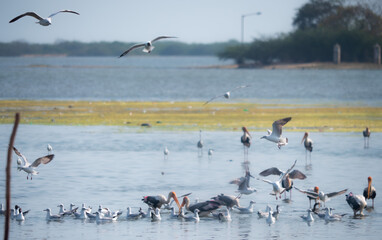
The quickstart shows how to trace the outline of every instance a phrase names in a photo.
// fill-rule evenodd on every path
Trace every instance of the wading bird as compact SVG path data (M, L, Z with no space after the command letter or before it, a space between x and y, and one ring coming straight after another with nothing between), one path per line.
M168 146L165 146L164 151L164 159L168 159L169 151L167 147Z
M307 212L308 212L306 216L304 215L300 216L303 220L309 223L313 222L314 220L314 218L312 214L312 210L310 209L308 209Z
M337 192L333 192L326 194L321 191L318 192L309 190L302 190L296 187L293 187L302 193L306 194L312 198L314 199L318 199L324 202L324 207L326 202L327 201L331 199L329 198L332 198L336 196L338 196L342 194L346 193L347 189L342 190ZM318 186L317 189L318 191Z
M353 210L354 214L354 217L356 217L356 213L359 211L361 216L363 216L363 209L367 207L367 204L365 199L364 196L360 195L353 195L352 191L351 193L350 191L349 195L346 195L346 200L349 205Z
M371 133L368 127L365 127L367 128L363 131L364 141L364 148L369 148L369 138Z
M136 44L132 46L127 50L120 55L120 57L122 57L129 53L132 50L136 48L143 47L143 49L142 51L147 53L151 53L151 52L155 47L153 46L153 42L157 41L161 39L173 38L177 38L178 37L168 36L160 36L150 41L148 41L145 43Z
M242 85L244 86L240 86L236 87L233 89L226 92L222 95L218 95L214 97L213 97L204 103L203 105L205 105L212 101L213 100L219 97L223 97L227 99L231 98L230 97L231 92L235 90L244 88L251 87L248 85Z
M248 214L253 213L253 209L254 207L255 201L253 201L251 200L248 207L236 207L236 209L240 211L240 213L244 214Z
M182 208L184 205L187 211L194 212L196 208L197 209L199 210L199 216L206 216L210 214L213 211L221 207L221 203L218 203L220 202L210 200L202 202L198 202L191 205L190 206L190 201L188 197L186 195L183 199L182 203L180 208Z
M283 175L283 177L281 181L281 185L285 190L285 199L286 197L286 191L290 192L290 198L291 200L291 195L293 183L292 179L298 179L303 180L307 177L303 173L298 170L294 170L289 173L286 174L285 172L275 167L273 167L263 171L258 175L263 176L276 175L280 176L282 173Z
M54 154L49 155L36 159L31 165L28 161L26 157L22 154L14 147L13 148L14 152L20 157L24 160L24 165L19 157L17 161L18 167L16 168L20 171L22 170L28 173L27 176L27 180L28 178L28 176L31 175L31 181L32 179L32 175L36 175L40 172L38 172L34 169L37 168L41 163L46 164L50 162L54 158Z
M268 135L261 137L261 139L265 138L266 139L272 142L276 142L279 149L283 146L288 144L288 138L285 138L281 136L282 134L282 127L292 119L291 117L289 117L275 121L272 125L272 131L268 130Z
M48 16L47 18L43 18L38 15L34 12L27 12L16 17L9 21L9 23L15 22L16 21L21 18L26 16L30 16L35 18L39 21L35 23L37 23L43 26L48 26L52 24L51 18L57 14L62 13L71 13L79 15L80 14L74 11L68 10L62 10Z
M248 160L248 151L251 144L251 136L246 127L244 126L242 127L243 135L241 137L241 143L243 144L244 152L244 159L247 160Z
M169 192L167 199L164 195L150 196L144 196L142 200L142 201L155 209L156 208L161 208L161 206L165 204L169 204L171 200L171 198L174 199L174 200L179 208L180 208L180 204L177 197L176 193L172 191L173 192Z
M368 186L364 189L363 194L363 195L367 201L367 199L372 199L372 208L374 208L374 199L376 196L376 190L372 185L372 177L369 176L368 179Z
M306 152L305 150L306 156L305 154L305 159L307 162L308 151L309 153L309 158L311 161L311 153L313 149L313 142L309 137L309 133L307 132L305 132L304 136L301 142L301 144L304 143L304 145Z
M46 219L46 220L51 221L51 220L53 221L57 221L62 220L63 216L64 215L58 214L60 215L52 215L51 213L51 209L49 208L46 209L42 211L46 211L47 212Z
M203 145L202 134L202 130L200 130L199 133L199 141L197 143L198 153L198 157L202 157L203 155Z

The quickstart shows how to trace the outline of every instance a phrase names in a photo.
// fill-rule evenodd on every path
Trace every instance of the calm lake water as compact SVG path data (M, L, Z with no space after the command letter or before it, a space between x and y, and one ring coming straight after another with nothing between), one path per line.
M255 210L264 210L267 204L274 207L279 204L282 210L279 219L275 224L268 226L264 219L258 219L257 214L247 215L232 213L232 222L223 222L210 218L204 218L198 223L180 221L169 218L168 212L163 211L161 222L151 222L145 219L134 221L125 221L126 207L131 206L134 212L147 207L140 199L145 195L167 194L172 189L179 195L192 192L191 201L195 199L206 200L220 193L235 195L236 186L227 183L232 179L245 175L241 165L243 158L243 150L239 139L242 132L203 132L205 146L203 158L198 158L196 144L199 137L199 132L159 132L151 130L140 131L126 127L107 127L43 126L21 125L17 134L16 146L31 160L46 154L46 144L50 143L54 149L55 158L50 164L39 167L40 174L34 177L32 181L26 179L26 173L16 171L16 155L12 167L12 204L19 204L24 210L31 209L24 223L11 222L11 239L71 239L75 238L96 239L123 239L127 238L150 239L327 239L379 239L382 232L381 198L377 196L374 211L365 212L366 216L361 219L353 219L351 208L347 205L344 194L327 201L327 206L335 208L335 213L348 213L341 221L328 223L318 218L310 227L299 216L305 214L309 206L307 197L303 194L293 190L291 203L281 201L270 195L271 187L264 182L252 179L250 184L259 191L241 198L241 204L247 206L250 200L256 201ZM258 139L265 133L253 132L253 143L249 151L250 171L255 176L265 168L276 167L285 170L297 159L296 168L307 174L307 180L294 180L295 186L305 189L318 185L323 192L338 191L347 188L355 194L361 194L367 183L367 177L372 175L377 191L382 184L380 161L382 157L381 133L372 133L369 149L364 149L362 133L312 133L311 137L314 141L311 166L306 167L304 147L300 143L303 133L287 131L283 134L289 138L289 145L279 150L274 143ZM100 225L90 221L81 221L68 217L62 222L46 222L44 209L49 207L57 214L59 202L68 207L71 202L78 206L84 203L97 209L100 204L113 210L122 209L124 213L117 222ZM2 159L6 158L7 145L11 131L11 125L0 125L0 146ZM171 152L167 161L163 157L163 149L166 144ZM0 192L5 192L4 174L0 174ZM210 160L207 154L208 147L216 150ZM0 195L0 202L4 204L4 195ZM0 168L5 169L4 161L1 161ZM4 218L0 217L0 225L4 224ZM267 179L275 180L277 176L271 176Z
M236 195L236 187L228 182L245 174L242 168L243 150L240 140L241 132L202 132L205 145L203 157L198 158L196 144L199 137L199 132L165 132L131 127L81 126L54 126L20 125L15 145L31 161L46 154L46 146L49 142L54 148L55 159L50 163L39 167L40 174L34 177L32 181L26 179L26 174L16 170L16 155L12 158L12 205L18 204L25 210L31 209L24 222L11 221L11 239L192 239L376 239L380 239L382 232L381 197L377 196L374 210L369 212L361 219L354 219L343 195L334 198L326 205L335 208L334 212L347 214L341 221L328 223L318 218L310 227L299 217L306 214L309 205L306 195L293 190L291 203L281 201L270 195L271 187L262 181L251 179L251 185L258 189L256 193L241 198L241 204L246 207L252 199L256 202L255 210L264 210L269 203L273 208L279 203L282 211L278 221L270 226L256 214L248 215L232 213L232 222L223 223L211 218L204 218L198 223L177 221L169 218L169 212L163 211L162 222L152 222L148 220L126 221L126 207L130 206L135 213L140 207L147 209L140 199L146 195L168 194L172 189L179 195L192 192L191 199L207 200L221 193ZM207 69L198 67L232 63L219 61L212 57L147 57L105 58L0 58L0 99L99 100L168 101L204 101L240 85L249 84L253 87L233 92L231 101L244 101L260 103L277 103L340 104L368 106L382 106L382 70L313 70ZM369 149L364 149L362 133L312 133L314 148L312 155L312 166L305 163L305 150L301 143L302 133L286 130L283 134L289 138L289 145L279 150L275 144L260 139L265 133L253 132L253 143L249 151L250 169L254 176L266 168L275 167L285 170L297 159L296 168L308 175L305 181L295 180L295 186L305 189L318 186L324 193L346 189L360 195L367 184L367 177L372 175L374 187L381 189L382 134L372 132ZM68 208L71 202L79 206L84 203L97 209L100 204L113 210L123 209L124 213L116 223L103 224L67 218L62 222L46 222L44 209L50 207L55 214L61 202ZM4 173L7 147L12 125L0 125L0 171ZM5 174L0 174L0 192L5 193ZM163 149L166 145L171 153L167 161L163 157ZM210 147L215 150L212 158L208 158L207 151ZM5 203L4 194L0 194L0 203ZM4 225L4 218L0 216L0 226ZM276 180L277 176L271 176L267 179Z
M18 58L4 57L0 58L0 99L45 99L88 100L123 100L146 101L205 101L214 96L219 95L238 86L248 84L253 87L232 92L231 101L270 102L305 103L327 104L340 103L362 105L382 105L382 70L298 70L230 69L203 69L198 67L218 65L233 64L229 61L223 62L214 57L153 57L149 56L135 57L123 57L125 58L104 57Z

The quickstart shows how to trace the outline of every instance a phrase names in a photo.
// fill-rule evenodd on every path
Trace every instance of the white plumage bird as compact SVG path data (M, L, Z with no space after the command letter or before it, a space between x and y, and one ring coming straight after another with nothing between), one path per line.
M132 46L127 50L120 55L119 57L123 57L124 56L134 49L137 48L143 47L143 49L142 51L147 53L151 53L151 51L155 48L152 43L161 39L173 38L177 38L178 37L170 36L160 36L150 41L148 41L145 43L136 44Z
M43 18L34 12L27 12L16 17L9 21L9 23L12 23L23 17L28 16L30 16L35 18L39 21L35 23L37 23L43 26L48 26L52 24L52 22L51 18L56 15L60 13L71 13L75 14L80 15L80 14L74 11L68 10L61 10L59 11L54 13L50 15L46 18Z

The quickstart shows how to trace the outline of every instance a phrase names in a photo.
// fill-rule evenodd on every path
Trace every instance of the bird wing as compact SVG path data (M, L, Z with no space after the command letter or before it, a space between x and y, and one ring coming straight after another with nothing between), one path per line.
M281 119L276 121L272 124L273 129L272 131L272 135L277 135L275 136L280 137L282 134L282 126L283 126L292 119L290 118L292 117L288 117L288 118Z
M259 180L261 180L267 183L272 184L275 182L269 181L271 180L256 178Z
M275 167L274 167L267 169L258 174L261 176L277 175L279 176L279 175L283 173L284 172L279 169Z
M33 12L27 12L25 13L20 15L16 17L9 21L9 23L15 22L16 21L21 18L25 16L30 16L35 18L39 20L40 20L44 19L35 13Z
M348 189L346 189L336 192L334 192L326 194L327 197L329 198L333 197L346 193Z
M40 165L41 163L46 164L50 162L54 158L54 154L50 154L52 155L48 155L37 159L31 164L31 167L36 167Z
M284 178L286 175L290 173L290 172L294 167L297 161L296 159L294 163L285 173L284 173L280 176L280 180Z
M59 13L65 12L69 13L73 13L79 15L81 15L79 13L74 11L68 10L62 10L60 11L59 11L48 16L48 18L50 18L54 16Z
M302 190L296 187L294 187L294 188L303 193L308 195L309 196L313 198L317 198L319 195L318 193L307 190Z
M221 95L218 95L214 97L213 97L209 100L204 103L203 105L205 105L212 101L213 100L219 97L223 97L224 95L225 94Z
M26 160L28 159L22 154L14 147L13 148L13 149L16 154L17 155L23 159L25 163L25 165L28 165L30 163Z
M250 87L250 85L241 85L243 86L239 86L232 89L227 92L231 92L238 89Z
M244 177L240 177L240 178L235 179L229 182L231 184L235 184L240 186L245 180L245 178Z
M176 38L178 37L170 36L160 36L156 38L151 41L152 42L162 39L171 38Z
M134 45L120 55L119 57L123 57L124 56L132 50L136 48L145 46L145 44L143 43L139 44Z
M294 170L289 173L289 177L292 179L298 179L302 180L306 178L306 175L301 172L298 170Z

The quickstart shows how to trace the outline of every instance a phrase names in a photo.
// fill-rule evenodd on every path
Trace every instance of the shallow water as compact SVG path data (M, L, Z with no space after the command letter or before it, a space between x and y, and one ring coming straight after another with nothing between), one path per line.
M0 99L102 100L159 101L206 101L214 96L221 95L227 91L241 85L250 85L252 87L231 92L231 101L246 101L259 103L270 102L302 103L325 104L331 104L342 103L356 105L382 105L382 91L381 70L299 70L235 69L206 69L198 67L217 65L232 64L232 61L223 62L214 57L164 57L146 56L138 57L131 56L123 58L103 57L62 57L30 58L0 57ZM220 101L228 101L221 98Z
M199 223L185 222L169 219L169 214L163 211L162 222L151 222L147 220L125 221L127 205L136 211L140 208L147 209L140 199L145 195L167 194L172 189L179 195L192 192L191 201L195 199L206 200L220 193L235 195L236 186L227 183L233 179L244 175L241 163L243 159L243 150L240 140L241 132L203 132L204 154L202 158L198 158L196 144L199 137L199 132L158 132L150 129L142 130L137 128L100 126L96 127L52 126L21 125L17 134L15 146L32 161L38 157L47 154L46 144L50 143L54 149L55 158L51 163L39 167L40 174L34 177L32 181L26 179L26 173L16 171L16 155L13 156L12 169L12 205L19 204L24 210L31 209L24 222L11 221L11 239L71 239L75 238L96 239L116 239L129 238L152 239L288 239L326 238L337 239L353 238L358 239L379 239L382 232L381 198L377 195L374 211L365 212L366 216L361 219L353 219L351 208L347 205L344 194L328 201L326 205L335 208L334 213L348 213L340 222L326 223L318 218L310 227L300 218L309 206L306 196L293 190L291 203L281 201L270 195L271 186L261 181L251 179L251 184L259 192L241 198L240 203L246 207L251 199L255 201L255 210L264 210L267 204L274 206L279 203L282 211L276 224L268 226L264 219L258 219L257 214L247 215L232 213L232 222L222 223L214 219L204 218ZM308 175L306 181L295 180L294 185L303 189L319 186L322 191L327 192L337 191L347 188L355 194L361 194L367 183L367 176L373 176L373 184L378 190L382 184L381 173L382 144L378 139L382 138L382 133L371 133L370 149L363 149L363 138L361 133L312 133L311 137L314 141L311 166L305 164L305 150L300 142L303 134L299 132L285 131L284 135L289 138L289 145L278 150L275 144L259 138L265 133L253 132L253 143L249 151L250 171L255 176L264 169L275 166L286 171L297 158L296 168ZM76 220L67 216L63 222L46 222L44 209L50 207L54 213L58 212L58 203L62 203L68 208L71 202L78 206L84 203L97 209L100 204L113 210L122 209L124 213L117 222L105 224ZM7 147L12 125L0 125L0 158L5 160ZM5 181L4 174L0 174L0 192L5 192ZM163 149L165 145L169 147L170 153L168 160L163 159ZM210 160L207 155L207 148L213 148L215 151ZM5 172L5 161L0 162L0 171ZM4 195L0 195L0 202L5 203ZM4 218L0 216L0 225L4 225ZM266 177L273 180L278 177Z

